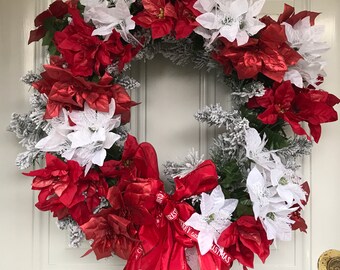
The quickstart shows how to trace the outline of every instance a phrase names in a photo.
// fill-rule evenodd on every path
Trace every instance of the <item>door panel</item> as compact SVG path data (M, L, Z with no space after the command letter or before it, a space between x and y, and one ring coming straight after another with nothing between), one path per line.
M84 258L80 258L88 248L87 244L78 249L68 248L67 233L58 230L53 219L46 213L42 213L32 207L36 194L29 191L29 180L21 176L14 164L16 154L21 151L12 135L4 131L9 120L11 111L26 112L28 102L28 89L17 81L27 70L31 70L40 65L44 56L40 46L26 45L28 34L36 14L48 7L48 0L35 0L0 1L0 30L1 38L0 49L1 61L0 68L3 79L1 93L7 94L0 99L2 124L1 139L1 149L6 157L2 162L0 196L2 208L0 238L3 242L0 248L0 254L4 257L0 261L0 269L17 270L79 270L90 270L123 269L124 261L114 258L97 262L93 253ZM133 133L142 141L148 141L154 145L158 153L160 169L165 160L177 160L184 157L193 146L202 154L207 154L213 137L217 131L199 123L193 118L193 114L205 105L220 103L226 108L231 104L223 85L217 82L214 75L193 70L189 67L176 67L160 56L150 62L134 65L132 75L141 82L141 88L131 94L134 100L142 102L139 106L133 109L131 125ZM309 226L308 234L297 233L293 241L286 243L279 242L276 249L272 248L271 255L264 266L260 261L256 263L255 270L316 270L317 257L328 248L340 248L340 219L337 214L340 210L340 198L338 194L340 177L336 169L340 154L340 130L339 123L324 126L322 141L313 150L311 158L305 159L302 173L306 179L310 179L312 191L311 202L304 212ZM336 79L340 70L339 59L339 25L340 2L336 0L315 1L299 0L292 1L267 0L263 13L277 15L282 11L284 1L300 9L310 9L324 12L317 23L327 25L325 38L332 48L327 54L328 74L324 89L340 96L340 91ZM241 269L236 263L233 269Z

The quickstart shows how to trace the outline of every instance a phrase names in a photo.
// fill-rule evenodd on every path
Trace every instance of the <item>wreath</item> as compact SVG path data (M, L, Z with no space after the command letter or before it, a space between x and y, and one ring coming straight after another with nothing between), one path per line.
M36 28L30 32L29 43L41 40L49 53L49 64L43 65L43 73L30 72L21 79L33 88L30 102L31 110L25 114L13 114L9 129L16 134L26 151L18 155L16 163L23 170L43 159L45 167L24 174L33 178L32 189L40 191L36 205L39 210L52 212L57 219L59 227L70 231L70 245L79 246L83 238L90 240L91 248L85 255L93 251L98 259L115 255L127 260L125 269L226 269L230 269L236 259L245 269L252 268L255 254L264 262L270 254L269 247L277 240L290 241L293 229L306 232L307 227L301 213L308 200L309 186L298 175L298 158L310 152L313 141L318 143L321 133L321 123L337 121L337 113L333 108L340 100L335 96L319 88L325 75L321 54L329 48L319 39L323 28L314 24L318 13L306 11L295 13L293 6L285 5L283 13L276 20L268 16L257 18L266 0L70 0L65 2L56 0L48 9L37 16L34 22ZM197 120L219 128L219 132L210 151L211 159L205 160L194 151L180 162L166 162L164 172L167 179L160 179L156 153L151 144L138 142L127 130L131 108L139 104L131 100L128 91L138 88L139 83L125 73L132 60L151 59L159 53L179 65L189 64L200 70L214 70L233 98L233 110L225 110L218 104L204 107L194 115Z

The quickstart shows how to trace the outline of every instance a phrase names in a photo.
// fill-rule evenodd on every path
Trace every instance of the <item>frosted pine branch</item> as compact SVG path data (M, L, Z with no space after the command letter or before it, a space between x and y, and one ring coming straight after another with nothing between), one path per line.
M192 149L187 156L183 161L178 163L174 162L167 161L163 166L164 166L164 174L170 178L174 178L179 177L181 178L184 177L192 171L196 169L198 165L202 163L203 161L203 155L199 156L198 152L193 149Z
M75 248L79 248L84 238L84 235L81 229L77 223L70 217L68 217L57 221L57 225L60 230L67 230L69 234L69 246Z
M22 77L21 76L21 81L28 85L32 85L32 83L33 83L40 80L41 79L41 75L37 74L32 71L29 71L27 74Z

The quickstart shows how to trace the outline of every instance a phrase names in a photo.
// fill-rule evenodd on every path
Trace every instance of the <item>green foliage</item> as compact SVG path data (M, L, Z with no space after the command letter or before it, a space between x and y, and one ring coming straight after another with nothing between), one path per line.
M231 161L223 166L220 170L219 174L221 177L219 183L223 189L224 193L226 197L230 197L230 194L227 193L229 193L236 187L234 186L238 186L241 181L243 180L243 176L240 170L239 166L236 161Z
M116 186L117 184L117 179L111 178L105 178L106 181L109 187Z
M241 109L242 116L248 119L250 123L250 127L257 129L262 136L266 133L266 140L267 138L266 148L270 150L277 149L281 149L285 147L289 146L289 140L286 135L284 131L285 122L281 119L278 119L276 123L272 125L262 123L257 117L264 109L255 109L251 110L243 106Z
M47 31L42 41L42 45L44 46L48 46L48 50L51 56L52 55L59 55L59 53L53 41L54 36L55 32L63 30L68 24L68 17L70 16L66 16L62 19L58 19L55 17L46 18L43 25L46 31Z

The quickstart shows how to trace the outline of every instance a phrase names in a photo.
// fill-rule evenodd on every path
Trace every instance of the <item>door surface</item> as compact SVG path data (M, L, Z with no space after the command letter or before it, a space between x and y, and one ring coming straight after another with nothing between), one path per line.
M12 112L25 112L28 108L29 89L18 81L28 70L38 70L43 58L40 46L26 45L29 31L33 26L35 15L45 9L50 3L46 0L20 0L10 1L0 0L0 95L1 126L0 131L1 157L0 204L1 208L0 237L0 270L95 270L123 269L124 262L116 258L107 259L97 262L92 254L84 258L79 258L87 249L86 245L78 249L68 248L67 234L57 229L55 222L48 214L39 212L34 208L35 194L30 191L30 179L22 176L15 166L15 156L22 150L13 135L5 131ZM142 141L148 141L154 145L158 153L160 166L167 160L175 161L186 154L193 147L201 153L206 154L214 132L203 125L199 125L192 116L201 106L218 102L227 107L229 103L227 94L215 80L214 74L201 73L186 67L178 67L171 64L168 60L158 57L152 61L135 65L132 72L141 83L140 89L132 93L133 99L143 103L134 109L131 122L132 132ZM257 262L255 270L316 270L317 260L321 253L330 248L340 249L340 198L339 194L340 186L340 123L334 123L323 126L323 136L319 144L314 147L312 155L304 160L303 177L311 182L311 202L305 210L305 217L309 226L308 235L297 233L293 241L286 243L279 242L276 249L272 248L270 257L265 266ZM326 26L326 32L324 38L332 48L326 54L328 76L323 86L325 90L340 96L339 76L340 70L340 1L336 0L313 1L309 0L267 0L263 13L277 15L282 11L284 2L294 6L299 10L306 9L322 12L317 22ZM241 269L236 263L234 269Z

